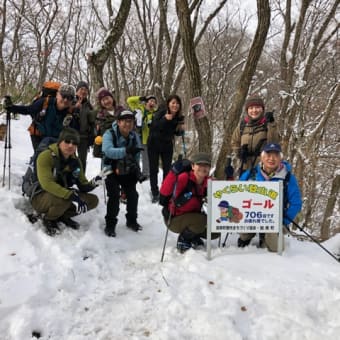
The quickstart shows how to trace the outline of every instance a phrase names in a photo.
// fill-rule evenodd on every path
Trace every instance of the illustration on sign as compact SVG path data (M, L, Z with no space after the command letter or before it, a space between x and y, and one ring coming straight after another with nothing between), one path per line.
M280 205L282 204L280 197L281 184L277 182L233 181L212 181L212 196L209 203L211 207L211 214L210 219L213 232L223 231L240 233L259 232L278 232L281 219Z
M242 220L243 216L243 215L238 208L231 206L228 201L223 200L219 202L218 206L220 210L220 216L216 221L217 223L221 223L223 221L229 221L233 222L238 223Z

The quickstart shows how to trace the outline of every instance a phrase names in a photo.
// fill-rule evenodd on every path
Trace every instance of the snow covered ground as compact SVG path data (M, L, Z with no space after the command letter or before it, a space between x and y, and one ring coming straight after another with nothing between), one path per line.
M303 340L340 339L340 264L313 243L300 241L286 236L286 250L282 256L257 248L256 243L244 249L236 248L236 235L229 236L226 248L219 248L217 241L213 241L212 260L207 260L205 251L190 250L182 256L175 250L176 236L170 231L166 248L164 262L160 262L165 233L159 206L151 203L149 197L149 183L138 184L139 197L139 223L144 227L143 231L136 233L125 227L125 206L121 204L121 209L116 238L107 238L103 232L105 208L102 186L95 190L101 201L96 210L75 218L83 225L79 231L67 229L53 239L42 231L41 221L32 225L22 211L28 204L21 194L21 179L32 151L27 128L31 118L22 116L19 120L12 121L11 188L9 192L6 166L6 186L0 190L0 340L22 340L31 339L33 333L45 340L80 340L87 339L114 340L128 339L249 340L296 339ZM340 236L338 235L323 244L334 253L340 253ZM89 158L88 177L93 177L99 170L99 160ZM0 141L0 163L3 167L4 143Z

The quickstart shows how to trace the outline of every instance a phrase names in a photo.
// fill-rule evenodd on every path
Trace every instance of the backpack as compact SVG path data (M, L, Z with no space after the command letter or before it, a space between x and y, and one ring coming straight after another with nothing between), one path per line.
M34 196L42 191L37 177L36 164L37 159L40 153L45 150L49 148L50 145L57 142L57 139L52 137L46 137L42 139L30 160L29 165L22 179L22 192L23 196L27 196L31 200ZM53 172L56 172L57 162L56 156L52 151L52 156L54 161Z
M44 116L41 113L46 112L47 109L49 104L50 98L55 98L58 91L61 85L61 83L53 81L47 81L43 83L43 85L41 91L33 98L32 103L36 102L37 100L41 98L45 98L42 109L40 114L37 116ZM40 132L37 128L36 124L38 117L33 117L33 118L32 122L28 128L30 135L41 136Z
M192 189L194 184L192 182L189 178L189 174L192 168L192 164L190 160L186 159L181 159L180 159L173 163L169 172L165 178L160 190L160 195L159 204L167 208L170 201L173 197L175 193L177 184L177 179L180 174L186 172L188 175L188 181L187 185L183 191L174 201L176 208L181 206L192 197Z

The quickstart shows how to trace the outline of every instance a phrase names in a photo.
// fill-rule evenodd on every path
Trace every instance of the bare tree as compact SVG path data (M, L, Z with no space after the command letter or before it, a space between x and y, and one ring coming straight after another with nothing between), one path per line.
M90 74L91 81L94 88L99 88L104 86L103 75L103 70L106 63L108 59L114 48L118 42L123 33L124 28L128 17L131 5L131 0L123 0L121 4L115 20L110 20L109 29L107 33L106 37L102 45L98 49L87 56L88 69ZM108 10L110 18L113 17L113 11L110 3L108 0Z
M245 66L236 87L231 107L228 113L228 119L229 125L226 126L222 144L218 158L216 169L216 174L217 178L223 178L223 169L226 155L230 154L230 148L229 144L233 130L235 129L239 120L243 105L259 60L265 43L270 23L270 13L271 13L268 0L257 0L257 10L258 22L256 32L251 46L249 52Z

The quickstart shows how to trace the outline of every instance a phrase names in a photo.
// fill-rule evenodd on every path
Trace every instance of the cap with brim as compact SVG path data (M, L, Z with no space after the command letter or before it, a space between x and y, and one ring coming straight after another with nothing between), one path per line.
M133 113L134 112L132 112L128 110L122 110L124 111L120 112L117 118L119 120L130 119L134 119L135 117Z
M282 152L280 145L275 143L270 143L266 144L263 148L262 151L267 152L280 152L278 153Z
M59 143L63 141L71 141L78 145L80 141L80 137L78 131L72 128L64 128L59 135L58 142Z
M204 152L200 152L196 154L192 157L192 162L195 164L204 164L211 165L211 158L210 154Z
M146 102L152 99L154 99L156 102L157 100L156 96L152 95L148 95L150 96L146 96L145 99Z

